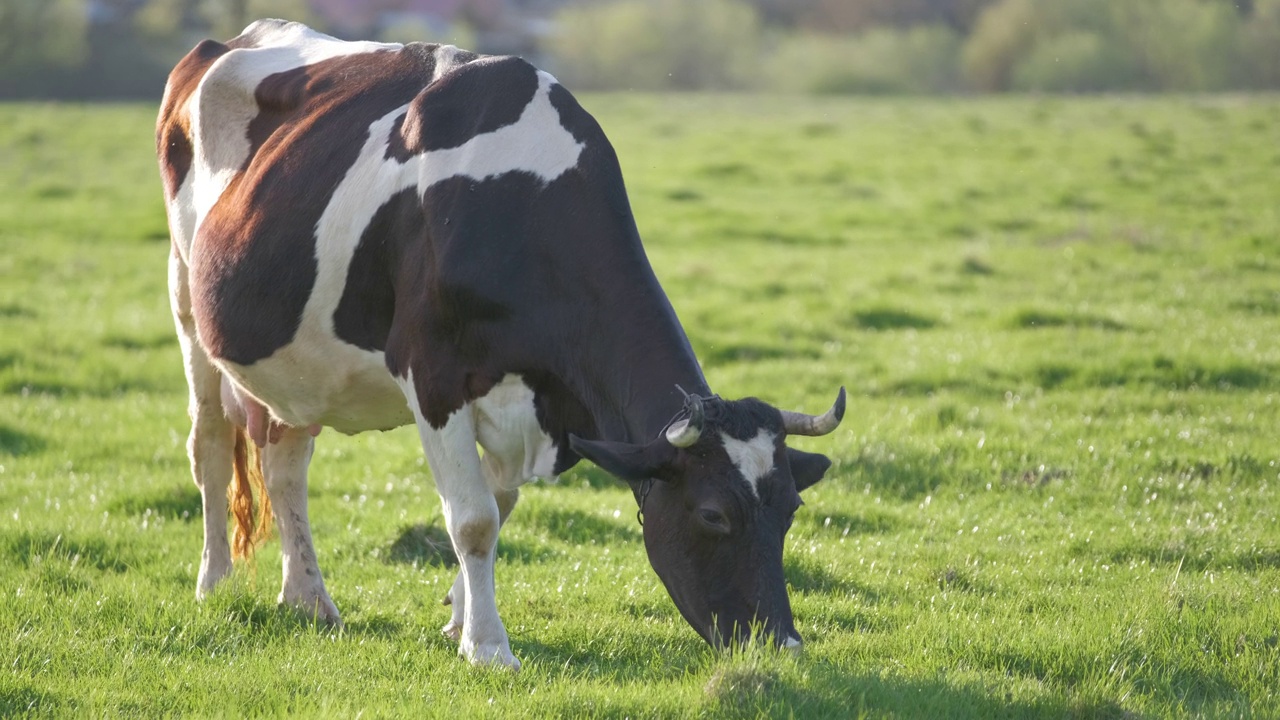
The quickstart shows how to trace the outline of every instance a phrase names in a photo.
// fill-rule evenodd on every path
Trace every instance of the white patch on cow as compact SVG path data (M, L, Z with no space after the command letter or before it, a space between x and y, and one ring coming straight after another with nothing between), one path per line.
M254 93L259 84L268 76L341 56L401 49L403 45L391 43L346 42L313 30L302 24L265 20L256 22L247 27L244 34L251 37L254 47L232 49L213 63L203 77L189 101L191 131L194 139L193 190L194 227L198 227L249 156L250 147L247 132L250 123L259 112Z
M576 165L584 145L576 140L560 123L559 113L550 102L550 91L557 81L550 74L538 71L539 86L533 98L516 122L493 131L475 136L459 147L433 151L417 157L419 170L419 191L424 192L436 183L455 177L467 177L479 181L513 172L526 172L536 176L545 183L550 183Z
M783 642L783 647L792 650L797 650L802 647L803 643L798 637L792 636L788 636Z
M194 234L195 224L194 194L191 173L188 173L182 180L173 198L166 198L166 210L173 243L183 263L188 265L190 260L189 251Z
M433 72L432 82L438 81L444 75L448 72L456 68L459 64L456 58L461 49L452 45L439 45L432 55L435 62Z
M485 452L483 460L491 488L495 490L509 490L514 489L534 478L553 479L557 450L555 443L542 429L537 419L534 393L523 381L519 375L509 374L502 381L474 403L478 439Z
M720 433L724 448L755 496L759 499L758 482L773 470L776 435L762 428L754 437L746 441L736 439L723 432Z

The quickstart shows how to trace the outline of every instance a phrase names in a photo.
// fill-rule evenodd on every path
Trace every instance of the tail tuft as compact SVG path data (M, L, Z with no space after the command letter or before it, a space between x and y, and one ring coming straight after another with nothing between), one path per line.
M234 449L234 478L228 489L228 502L231 513L235 520L235 527L231 543L233 558L252 558L256 546L270 535L272 513L270 500L266 490L263 476L261 454L249 438L245 428L237 428ZM255 491L259 501L256 519L254 509Z

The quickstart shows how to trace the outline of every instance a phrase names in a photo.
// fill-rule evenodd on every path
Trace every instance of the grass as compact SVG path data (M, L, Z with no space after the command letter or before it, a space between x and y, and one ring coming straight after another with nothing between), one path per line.
M1280 305L1279 100L1273 97L903 100L598 95L584 98L617 145L647 248L717 392L818 412L847 384L851 410L835 435L796 443L834 457L833 472L810 492L788 540L787 574L806 651L799 659L755 650L725 658L709 651L678 616L646 562L629 492L589 467L527 490L499 544L499 604L524 670L515 675L471 669L437 631L448 615L439 603L454 575L438 503L413 430L319 439L310 488L312 519L323 571L348 627L334 634L277 608L279 544L269 543L205 604L192 599L200 549L200 504L186 467L185 389L165 297L167 237L152 151L153 106L0 105L0 714L331 715L953 717L1280 716Z

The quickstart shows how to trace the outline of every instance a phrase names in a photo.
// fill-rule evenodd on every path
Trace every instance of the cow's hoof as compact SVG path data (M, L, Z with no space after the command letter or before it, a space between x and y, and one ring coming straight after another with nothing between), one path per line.
M506 645L481 645L468 648L465 642L459 648L460 654L468 658L472 665L480 667L489 667L514 671L520 670L521 664Z
M231 565L229 558L225 563L213 562L207 560L202 562L198 576L195 594L198 601L202 601L213 593L217 584L229 575L231 571Z
M290 607L308 619L319 624L324 624L336 629L343 629L343 624L340 615L335 605L325 592L317 596L305 597L293 600L286 599L283 594L278 599L279 605Z
M447 638L456 643L460 642L462 631L462 623L452 619L441 629L441 633Z

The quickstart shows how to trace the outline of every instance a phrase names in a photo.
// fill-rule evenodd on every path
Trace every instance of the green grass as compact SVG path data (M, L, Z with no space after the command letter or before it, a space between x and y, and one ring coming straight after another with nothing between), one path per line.
M203 605L192 599L201 543L200 504L185 461L185 388L166 302L167 237L152 151L153 106L0 105L0 714L220 715L635 716L1280 717L1280 371L1280 98L880 100L604 95L584 98L616 143L651 258L718 392L819 412L845 383L852 394L846 422L833 436L797 442L836 460L828 479L811 490L789 538L786 565L804 656L712 654L680 618L646 563L629 492L588 467L527 490L499 544L499 606L525 669L515 675L471 669L436 630L448 619L439 602L456 571L441 551L442 515L413 430L319 439L309 495L321 566L348 627L336 635L277 608L278 542Z

